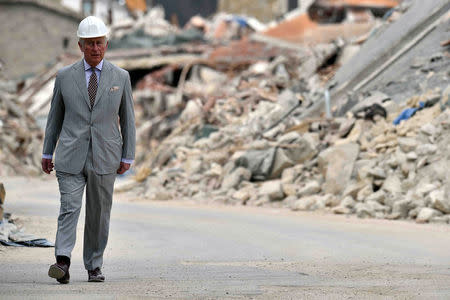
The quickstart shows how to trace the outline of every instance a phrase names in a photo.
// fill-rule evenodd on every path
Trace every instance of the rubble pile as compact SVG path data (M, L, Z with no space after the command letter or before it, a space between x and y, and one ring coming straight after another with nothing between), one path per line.
M40 170L43 134L41 129L37 125L35 120L19 102L14 85L8 84L7 80L1 82L0 87L0 176L15 175L38 175Z
M162 8L154 8L136 20L113 25L107 59L130 72L135 104L137 143L134 179L115 186L117 191L132 189L145 198L155 200L186 199L205 202L258 206L284 207L294 210L317 210L338 214L355 214L360 218L411 219L421 223L429 222L450 223L450 157L448 153L450 123L448 75L448 41L441 41L442 32L447 32L444 1L433 0L440 5L436 13L429 2L423 10L417 0L372 1L311 1L312 6L271 24L262 24L254 18L220 13L207 20L196 16L182 29L167 23ZM0 175L39 173L41 132L29 114L42 118L49 108L52 88L57 68L79 58L64 56L55 65L26 85L19 96L0 90ZM409 24L408 31L402 33L401 29ZM410 39L412 33L420 38ZM420 20L413 19L421 12Z
M223 118L227 121L219 126L205 124L205 120L211 119L198 101L191 100L177 121L174 131L157 147L136 176L142 196L151 199L165 200L186 198L201 201L246 205L287 207L293 210L323 210L339 214L356 214L360 217L369 217L393 219L404 218L414 219L418 222L439 222L448 223L450 219L449 178L450 159L447 146L450 141L450 110L441 111L441 106L437 104L419 111L410 120L405 120L396 126L391 123L403 108L391 101L384 102L382 107L386 116L365 114L363 118L356 118L352 112L345 118L304 120L300 121L295 118L296 113L286 118L286 113L291 110L298 110L299 97L287 90L278 96L277 101L260 101L246 114L240 100L231 98L217 101L213 109L215 120ZM408 101L441 99L441 93L434 91Z
M442 111L441 105L435 104L430 107L419 111L410 119L403 121L397 126L392 124L393 117L399 113L391 114L385 119L380 117L375 121L356 120L351 131L346 138L337 140L332 147L319 154L318 165L324 176L324 192L339 192L340 204L330 209L336 214L356 213L360 217L371 217L392 219L405 218L415 219L418 223L431 222L448 223L450 219L449 176L450 157L448 153L450 114L448 109ZM432 92L413 98L412 102L422 99L433 102L433 98L441 98L440 93ZM304 202L295 203L294 208L305 208ZM443 92L443 98L450 93L450 88ZM347 157L342 161L343 151Z
M184 66L171 65L151 73L138 83L135 95L138 126L137 173L133 182L119 186L118 190L133 189L145 198L154 200L187 199L201 202L259 206L284 207L294 210L319 210L337 214L355 214L360 218L411 219L421 223L429 222L450 223L449 177L450 158L448 152L450 112L445 104L450 90L435 88L398 101L400 93L388 95L376 90L361 92L351 95L361 100L350 111L343 107L328 107L328 113L315 117L307 117L308 108L324 99L325 84L333 74L351 44L340 44L339 40L332 43L293 47L278 47L272 43L249 41L244 38L229 45L213 49L206 58ZM332 118L330 114L347 110L347 115ZM418 79L423 73L415 72Z
M130 48L134 49L143 48L148 48L169 45L175 45L188 42L203 41L203 35L196 27L188 28L182 30L166 21L164 9L159 6L155 6L146 13L139 15L136 20L132 19L127 19L118 22L112 25L108 49L119 49Z
M136 20L129 18L125 19L121 21L118 21L111 26L111 39L119 39L125 36L129 35L138 30L141 30L143 34L155 36L164 36L170 33L175 33L178 31L177 27L172 25L165 20L165 13L163 7L157 6L148 10L148 12L144 14L139 14Z
M192 66L185 66L182 70L178 84L174 87L170 85L177 66L169 66L151 73L138 82L134 91L135 107L137 119L138 152L137 163L145 160L149 143L153 146L170 134L174 131L179 131L181 126L196 127L189 129L197 132L198 137L207 133L201 132L230 126L241 127L240 121L259 106L268 119L263 127L255 120L249 120L248 128L253 135L258 135L262 129L269 131L265 135L271 135L286 124L276 124L286 116L293 116L288 123L297 122L293 119L312 103L302 94L315 94L320 86L321 81L315 70L337 50L337 46L311 48L316 58L315 62L310 60L306 66L303 62L307 59L292 51L284 50L276 50L279 55L271 61L260 60L241 71L242 66L248 65L250 61L241 61L240 66L229 72L232 76L220 71L225 62L218 60L228 57L224 55L217 56L218 61L213 64L216 70L207 65L199 64ZM207 129L201 129L204 124ZM189 79L186 78L189 71Z
M195 15L187 25L185 30L195 29L204 33L204 40L179 44L161 40L157 37L149 35L150 41L143 43L143 36L136 40L133 31L119 40L110 42L109 58L118 65L136 73L149 72L137 82L134 91L138 131L138 164L149 160L152 155L147 152L149 145L152 150L169 134L174 130L179 130L179 117L186 121L186 115L201 115L201 121L208 126L219 127L227 126L252 112L261 101L275 103L279 102L270 124L265 128L253 128L253 132L263 129L270 135L293 122L316 100L323 97L323 88L339 66L356 53L368 30L377 26L379 17L355 21L350 18L334 21L336 24L319 24L302 11L268 27L253 18L220 13L207 20ZM366 31L354 30L332 30L326 39L318 39L321 31L339 28L343 23L355 27L364 26ZM128 47L155 46L154 42L161 43L159 47L123 50ZM326 4L327 9L343 9L339 6ZM393 6L393 2L388 5L379 11L386 12ZM277 123L288 116L292 118L283 124ZM362 9L371 15L370 10L363 5ZM388 18L383 22L390 23L394 19ZM229 113L222 112L223 108L230 109ZM283 100L277 101L283 92ZM286 36L286 29L289 29L290 35ZM268 108L266 113L270 113L272 109ZM343 38L343 31L348 34Z

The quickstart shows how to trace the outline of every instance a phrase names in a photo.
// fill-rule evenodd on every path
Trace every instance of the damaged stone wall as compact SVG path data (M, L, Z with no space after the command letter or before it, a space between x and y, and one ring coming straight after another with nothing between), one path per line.
M4 75L11 79L16 79L36 74L45 69L46 65L55 61L57 56L65 52L79 53L76 34L78 24L82 18L74 14L61 12L48 6L39 4L32 1L0 1L0 19L3 20L0 29L0 51L1 55L0 59L3 65L3 71Z

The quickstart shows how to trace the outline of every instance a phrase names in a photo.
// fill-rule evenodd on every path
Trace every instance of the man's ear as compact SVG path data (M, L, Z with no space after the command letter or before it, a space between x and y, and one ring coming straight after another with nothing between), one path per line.
M83 51L82 46L80 42L78 40L78 44L80 51L84 52Z

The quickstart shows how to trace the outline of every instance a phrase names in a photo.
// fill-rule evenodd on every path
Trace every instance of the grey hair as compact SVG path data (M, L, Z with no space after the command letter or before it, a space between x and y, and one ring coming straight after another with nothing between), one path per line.
M84 46L85 38L79 38L79 43L83 46ZM109 41L108 40L106 36L102 37L105 39L105 43Z

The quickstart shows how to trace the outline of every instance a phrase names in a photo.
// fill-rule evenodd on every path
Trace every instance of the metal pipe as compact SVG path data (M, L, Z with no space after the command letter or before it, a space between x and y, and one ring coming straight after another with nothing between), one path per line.
M330 94L328 89L327 88L324 92L325 102L325 110L327 120L332 118L330 104Z

